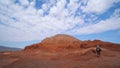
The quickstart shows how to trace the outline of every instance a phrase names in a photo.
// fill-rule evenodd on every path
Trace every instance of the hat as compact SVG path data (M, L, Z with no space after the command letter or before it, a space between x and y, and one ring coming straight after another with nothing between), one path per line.
M96 46L99 47L99 45Z

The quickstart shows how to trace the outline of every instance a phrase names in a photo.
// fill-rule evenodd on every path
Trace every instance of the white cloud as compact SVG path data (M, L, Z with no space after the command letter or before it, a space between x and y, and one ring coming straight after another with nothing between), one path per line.
M45 37L56 34L56 33L60 33L64 32L69 29L73 27L77 24L81 24L84 22L79 18L81 17L75 17L74 19L73 15L69 16L68 10L65 8L64 7L66 3L66 2L67 1L63 0L56 2L56 5L58 6L48 7L47 6L47 4L43 4L41 9L37 10L36 10L34 6L36 4L33 2L31 2L28 7L28 8L25 9L23 5L28 5L28 2L26 2L27 0L25 2L21 0L22 5L20 5L12 3L12 4L10 3L6 4L10 7L6 7L3 5L6 5L5 1L0 4L2 4L0 8L1 9L0 14L0 21L6 25L0 25L0 30L1 28L0 33L1 33L0 36L0 41L28 41L42 39ZM48 9L50 8L50 10L49 14L45 16L43 15L47 8ZM52 16L55 14L57 16ZM4 13L5 15L1 14ZM15 20L13 19L14 17L15 19ZM70 19L72 20L69 20Z
M72 31L76 34L93 34L107 31L111 30L120 29L120 9L116 9L112 16L109 18L105 20L102 20L95 24L90 24L92 25L85 26L81 28L74 30Z
M21 5L24 6L28 6L29 4L28 0L19 0Z
M70 0L70 3L67 3L66 0L51 0L46 3L42 4L42 8L38 9L35 8L35 1L33 1L29 3L28 0L20 0L21 4L21 5L13 3L11 0L0 0L0 41L27 41L36 40L40 40L48 36L50 36L59 33L69 33L70 35L70 32L77 34L86 34L97 33L98 31L101 32L109 30L111 30L119 28L119 24L118 26L120 20L118 16L117 15L119 11L117 10L115 11L117 12L112 15L114 17L110 17L110 19L108 19L101 21L96 24L94 24L86 26L84 22L84 19L82 19L82 13L81 16L76 16L76 13L77 9L81 7L79 3L77 3L77 0ZM44 15L45 12L48 12L48 15ZM29 7L25 8L23 7L27 5ZM109 27L113 27L111 28L106 28L106 26ZM64 7L67 6L67 8ZM97 27L96 28L96 29L93 28ZM114 22L116 23L111 23ZM116 26L113 26L114 25Z
M88 6L83 6L82 8L84 12L90 13L91 12L103 13L104 12L112 6L113 6L114 3L120 1L120 0L108 0L110 1L106 0L88 0L87 5Z
M64 13L64 7L66 3L66 0L61 0L57 2L57 4L50 8L50 12L49 12L51 16L55 16L60 15L63 11Z
M80 6L77 2L79 1L77 0L70 0L70 3L66 6L68 6L68 11L69 9L70 14L75 14L75 13Z

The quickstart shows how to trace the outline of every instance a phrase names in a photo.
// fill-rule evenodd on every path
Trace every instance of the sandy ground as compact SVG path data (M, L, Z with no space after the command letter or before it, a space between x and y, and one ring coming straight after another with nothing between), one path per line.
M120 68L120 53L119 51L115 51L107 49L104 49L103 47L102 52L100 57L98 57L96 56L95 49L94 47L90 47L92 48L87 48L79 50L73 50L57 51L59 52L53 51L48 51L38 50L26 51L10 52L1 52L0 55L0 68Z

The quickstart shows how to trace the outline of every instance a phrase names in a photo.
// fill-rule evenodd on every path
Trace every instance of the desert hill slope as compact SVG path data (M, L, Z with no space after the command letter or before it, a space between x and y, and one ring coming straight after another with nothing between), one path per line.
M65 49L78 48L79 48L79 46L81 43L81 41L71 36L63 34L57 34L57 35L50 37L47 38L41 41L41 43L35 44L34 44L30 46L25 47L25 50L34 49L42 49L40 48L45 49L49 49L54 50Z
M49 37L43 40L39 43L33 44L29 46L26 46L24 50L20 51L12 52L1 52L0 55L0 68L120 68L120 44L117 44L109 42L104 42L99 40L89 41L91 40L86 41L82 41L75 38L71 36L63 34L59 34L51 37ZM95 52L96 45L100 45L100 46L102 49L101 56L99 57L96 56L96 50Z
M58 49L62 50L65 49L63 50L67 49L71 50L72 49L76 49L74 50L79 49L80 49L92 47L96 47L96 45L100 45L100 47L101 47L113 50L118 51L120 51L120 44L117 44L109 42L104 42L100 40L96 40L90 41L91 40L83 41L79 40L71 36L63 34L57 34L57 35L43 39L40 43L35 44L28 46L25 47L25 50L37 49L42 50L40 49L45 49L49 50L47 49L52 50L60 50Z

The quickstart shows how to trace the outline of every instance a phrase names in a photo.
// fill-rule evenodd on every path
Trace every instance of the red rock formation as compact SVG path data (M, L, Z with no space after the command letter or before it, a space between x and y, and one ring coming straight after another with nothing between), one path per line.
M25 50L29 50L33 49L31 50L35 49L46 50L44 49L51 50L58 50L65 49L63 50L68 49L79 49L84 48L95 47L96 45L100 45L102 47L107 48L113 50L119 50L120 52L120 45L118 44L114 44L109 42L104 42L100 40L96 40L90 41L91 40L83 41L79 40L71 36L63 34L57 34L57 35L50 37L47 38L41 41L41 43L39 43L28 46L25 47ZM116 45L118 46L119 45L119 47L116 47Z
M52 37L49 37L41 41L41 42L42 43L34 44L30 46L25 47L25 50L34 49L44 48L51 49L55 49L55 50L63 48L61 49L65 48L68 49L75 48L79 48L80 44L81 46L81 41L71 36L63 34L58 34Z

